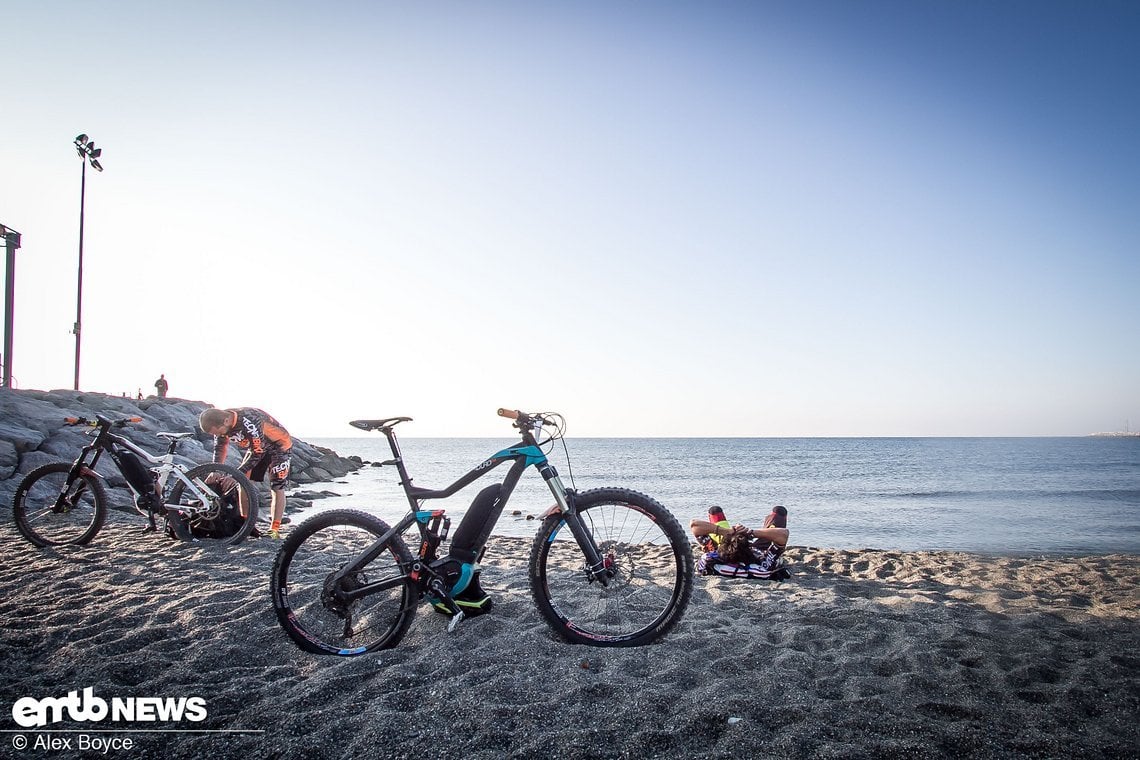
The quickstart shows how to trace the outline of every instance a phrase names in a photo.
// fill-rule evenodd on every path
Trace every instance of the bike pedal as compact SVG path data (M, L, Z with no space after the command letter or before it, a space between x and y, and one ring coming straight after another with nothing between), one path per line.
M456 614L453 616L448 625L448 633L453 633L459 624L464 618L465 614L462 610L458 610Z
M463 616L463 612L452 597L440 579L435 579L429 584L429 588L432 594L431 602L433 607L440 611L451 615L453 619L453 625L456 618ZM448 630L452 630L451 624Z

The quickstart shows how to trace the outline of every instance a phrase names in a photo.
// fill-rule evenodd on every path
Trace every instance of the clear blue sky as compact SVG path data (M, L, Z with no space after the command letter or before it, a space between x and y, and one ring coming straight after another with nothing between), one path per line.
M343 2L17 2L7 4L0 61L5 113L0 125L0 221L24 233L17 265L15 379L22 388L72 387L80 164L70 141L84 131L104 149L102 174L87 173L82 385L86 390L146 392L163 371L174 395L229 405L261 405L300 436L349 435L348 418L395 415L416 417L408 435L509 435L496 407L562 411L573 435L1067 435L1140 423L1140 2Z

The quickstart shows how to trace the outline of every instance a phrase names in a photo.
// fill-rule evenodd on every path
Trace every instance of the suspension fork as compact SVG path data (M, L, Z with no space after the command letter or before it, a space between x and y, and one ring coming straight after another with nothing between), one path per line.
M544 457L534 465L546 482L555 500L555 505L548 514L558 512L571 531L586 560L588 578L591 582L597 579L603 586L608 585L609 576L605 560L592 535L582 522L574 503L574 493L566 489L553 465ZM524 445L538 447L534 432L528 429L522 429L522 437ZM535 427L536 432L542 426L539 420Z
M73 482L85 467L93 469L99 458L98 453L101 453L101 448L92 461L89 466L85 461L88 455L96 448L94 444L90 444L82 449L80 454L72 464L68 474L68 483Z
M97 439L81 449L80 454L72 464L65 481L55 503L55 510L59 512L63 507L66 499L77 480L82 484L81 488L86 485L79 475L86 469L93 472L103 450ZM94 456L88 465L85 460L94 451ZM76 495L83 492L79 490Z
M606 562L592 535L582 522L574 503L574 493L566 490L553 466L547 463L539 466L539 470L555 498L556 509L570 530L586 559L589 581L597 580L604 586L608 585L609 576L606 571Z

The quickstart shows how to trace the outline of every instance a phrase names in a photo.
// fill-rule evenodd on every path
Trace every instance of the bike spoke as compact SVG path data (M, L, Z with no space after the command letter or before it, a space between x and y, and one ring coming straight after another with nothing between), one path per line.
M692 559L688 543L675 519L661 505L642 495L617 489L602 489L579 496L579 516L603 559L603 577L591 577L576 539L557 517L548 520L536 541L532 557L532 591L543 615L561 635L574 642L607 646L627 646L651 642L674 624L687 604L691 588Z
M346 573L342 572L389 529L383 522L362 513L342 512L323 513L297 529L284 544L275 564L272 584L279 620L298 644L310 651L346 655L395 645L405 632L414 611L411 588L403 583L382 587L375 585L377 581L403 577L402 566L410 562L410 556L398 536L391 539L386 549L365 567ZM368 593L348 601L344 595L367 587Z
M45 465L29 473L18 487L13 512L18 530L29 540L40 546L86 543L97 533L103 523L105 511L105 495L94 475L82 473L70 487L66 496L62 497L72 464L60 462ZM61 504L62 509L57 509L56 504Z

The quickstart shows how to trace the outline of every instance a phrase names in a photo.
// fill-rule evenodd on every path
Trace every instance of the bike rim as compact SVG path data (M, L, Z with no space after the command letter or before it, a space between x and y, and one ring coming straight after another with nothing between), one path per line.
M579 514L613 573L608 586L589 581L581 551L564 522L555 527L546 540L543 584L552 610L570 633L598 644L618 643L640 637L659 627L669 618L681 593L682 566L668 534L650 513L630 504L616 502L591 506Z
M396 552L390 547L362 570L334 584L333 576L352 559L373 543L379 537L369 530L351 525L334 525L321 528L301 540L294 550L282 572L284 579L278 592L278 603L291 628L309 646L324 652L349 656L382 647L401 631L410 606L410 590L403 584L348 602L338 598L338 591L404 575Z
M235 544L245 539L256 519L257 493L237 479L235 473L216 466L203 465L188 471L187 476L192 478L198 488L208 496L206 503L201 502L193 491L178 481L171 490L168 504L180 507L188 522L188 528L197 540L217 541L222 544ZM238 492L242 490L246 491L248 511L246 517L241 517Z
M77 478L66 497L63 511L57 511L55 505L67 478L67 473L62 471L57 473L49 473L38 479L24 496L22 522L25 528L47 544L63 544L77 542L85 536L95 523L97 516L95 491L81 478Z

